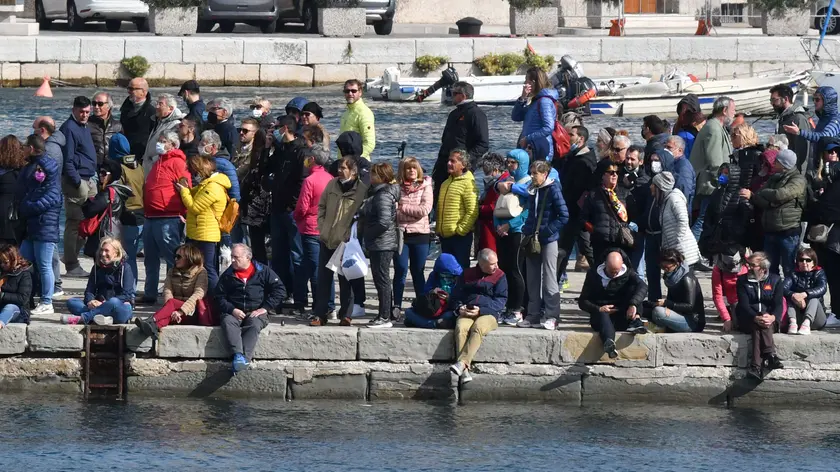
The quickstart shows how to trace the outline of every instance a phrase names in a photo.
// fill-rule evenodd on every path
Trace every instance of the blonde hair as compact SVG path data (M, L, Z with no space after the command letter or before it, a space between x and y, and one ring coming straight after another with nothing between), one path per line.
M114 250L117 254L117 260L122 260L125 256L125 252L120 240L112 237L106 237L101 239L98 248L97 253L97 257L98 257L105 245L110 245Z
M530 172L537 172L542 174L546 174L550 173L552 167L548 162L540 160L533 162L530 166Z
M757 145L759 141L758 135L754 128L750 125L746 123L743 123L733 128L732 133L733 136L740 136L742 143L743 147L749 147Z
M397 179L400 184L407 183L406 178L406 174L409 169L413 168L417 170L417 177L416 181L422 181L424 177L424 173L422 168L417 159L413 156L409 156L401 160L398 164L398 174Z

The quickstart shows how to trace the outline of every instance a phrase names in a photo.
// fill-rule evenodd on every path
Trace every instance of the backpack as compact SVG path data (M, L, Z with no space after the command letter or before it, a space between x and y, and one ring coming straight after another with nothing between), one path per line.
M542 98L546 98L552 101L554 104L556 112L556 117L553 130L551 135L554 148L554 157L559 159L567 154L571 150L570 135L562 125L560 121L560 115L558 103L553 97L539 97Z
M222 233L229 234L234 227L238 218L240 209L237 201L231 199L229 195L226 192L227 204L219 220L220 229Z

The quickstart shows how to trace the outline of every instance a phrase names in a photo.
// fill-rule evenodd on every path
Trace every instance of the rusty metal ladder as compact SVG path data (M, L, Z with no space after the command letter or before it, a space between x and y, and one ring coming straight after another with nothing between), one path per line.
M121 400L125 400L125 326L107 326L87 325L85 329L85 343L83 369L84 389L84 398L103 398Z

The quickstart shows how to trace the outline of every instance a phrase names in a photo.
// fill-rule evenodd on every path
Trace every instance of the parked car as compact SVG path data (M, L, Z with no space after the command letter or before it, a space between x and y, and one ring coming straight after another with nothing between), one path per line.
M86 21L104 21L108 31L116 32L120 30L122 21L130 21L134 23L139 31L148 31L148 6L139 0L35 0L35 12L36 20L42 29L49 29L53 21L57 19L66 19L70 30L81 31Z
M236 23L244 23L260 28L263 33L270 34L287 23L303 23L306 33L318 33L318 0L207 0L206 6L200 11L198 33L210 32L217 22L222 33L229 33L233 31ZM395 11L396 0L360 0L359 7L365 8L367 24L373 25L376 33L380 35L387 35L391 33Z
M814 25L813 23L814 28L821 31L824 24L826 15L830 1L828 0L822 0L816 4L815 10ZM837 18L840 16L840 2L836 2L834 6L829 21L829 25L827 29L827 34L835 35L840 33L840 19Z

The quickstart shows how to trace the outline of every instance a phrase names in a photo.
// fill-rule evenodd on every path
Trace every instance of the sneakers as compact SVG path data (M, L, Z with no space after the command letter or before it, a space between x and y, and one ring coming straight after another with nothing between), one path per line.
M364 317L365 315L365 310L363 306L361 305L355 304L353 307L351 318L355 318Z
M516 326L522 320L522 316L521 312L517 311L511 311L504 314L502 320L502 324L510 326Z
M798 334L801 335L810 335L811 333L810 320L806 319L802 323L799 328Z
M469 370L464 370L462 375L460 376L460 380L462 385L472 381L473 380L469 372Z
M564 277L560 282L560 290L563 291L567 290L570 288L570 284L568 278L566 278L564 273Z
M795 322L796 321L790 321L789 324L787 331L788 336L789 335L794 335L798 334L798 328Z
M610 359L614 359L618 357L618 353L617 353L615 341L609 338L604 344L604 352L608 355Z
M72 325L76 325L80 323L82 319L82 317L81 316L71 315L62 315L59 321L63 324Z
M88 278L89 276L88 272L87 272L80 266L75 267L75 268L67 270L64 276L70 278Z
M825 327L829 327L834 328L840 327L840 319L839 319L832 313L830 312L826 314L827 318Z
M454 364L450 366L450 372L451 372L459 377L461 377L466 370L466 366L464 362L460 361L459 361Z
M542 319L540 324L544 329L552 331L557 329L556 328L557 320L553 318L547 318L543 320Z
M751 365L747 370L747 377L750 377L760 381L761 380L763 380L763 373L760 367L755 366Z
M289 315L294 316L297 321L310 321L315 317L313 313L305 310L295 309Z
M59 289L58 290L54 290L53 297L54 298L61 297L65 296L65 292L63 290Z
M372 328L391 328L394 324L388 319L376 316L378 317L373 319L368 322L367 327Z
M533 318L526 316L524 319L516 323L516 327L523 328L532 328L541 327L540 322Z
M344 317L339 323L340 326L351 326L352 324L352 319L349 317Z
M586 258L582 256L578 256L576 260L574 270L577 272L586 272L588 271L590 267L588 262Z
M330 321L338 321L338 316L336 311L334 310L330 310L327 315L327 319Z
M50 315L55 313L54 308L52 304L48 304L40 303L37 307L30 311L32 315Z
M782 369L785 367L777 355L772 355L765 360L766 364L768 370Z
M709 260L701 257L699 261L693 265L693 270L700 272L711 272L713 268Z
M626 331L631 334L647 334L647 329L644 325L640 318L636 318L631 321Z
M99 314L94 316L93 321L96 324L101 326L108 325L112 325L113 323L113 317Z
M234 355L232 363L232 370L234 374L249 368L249 363L243 354L238 353Z

